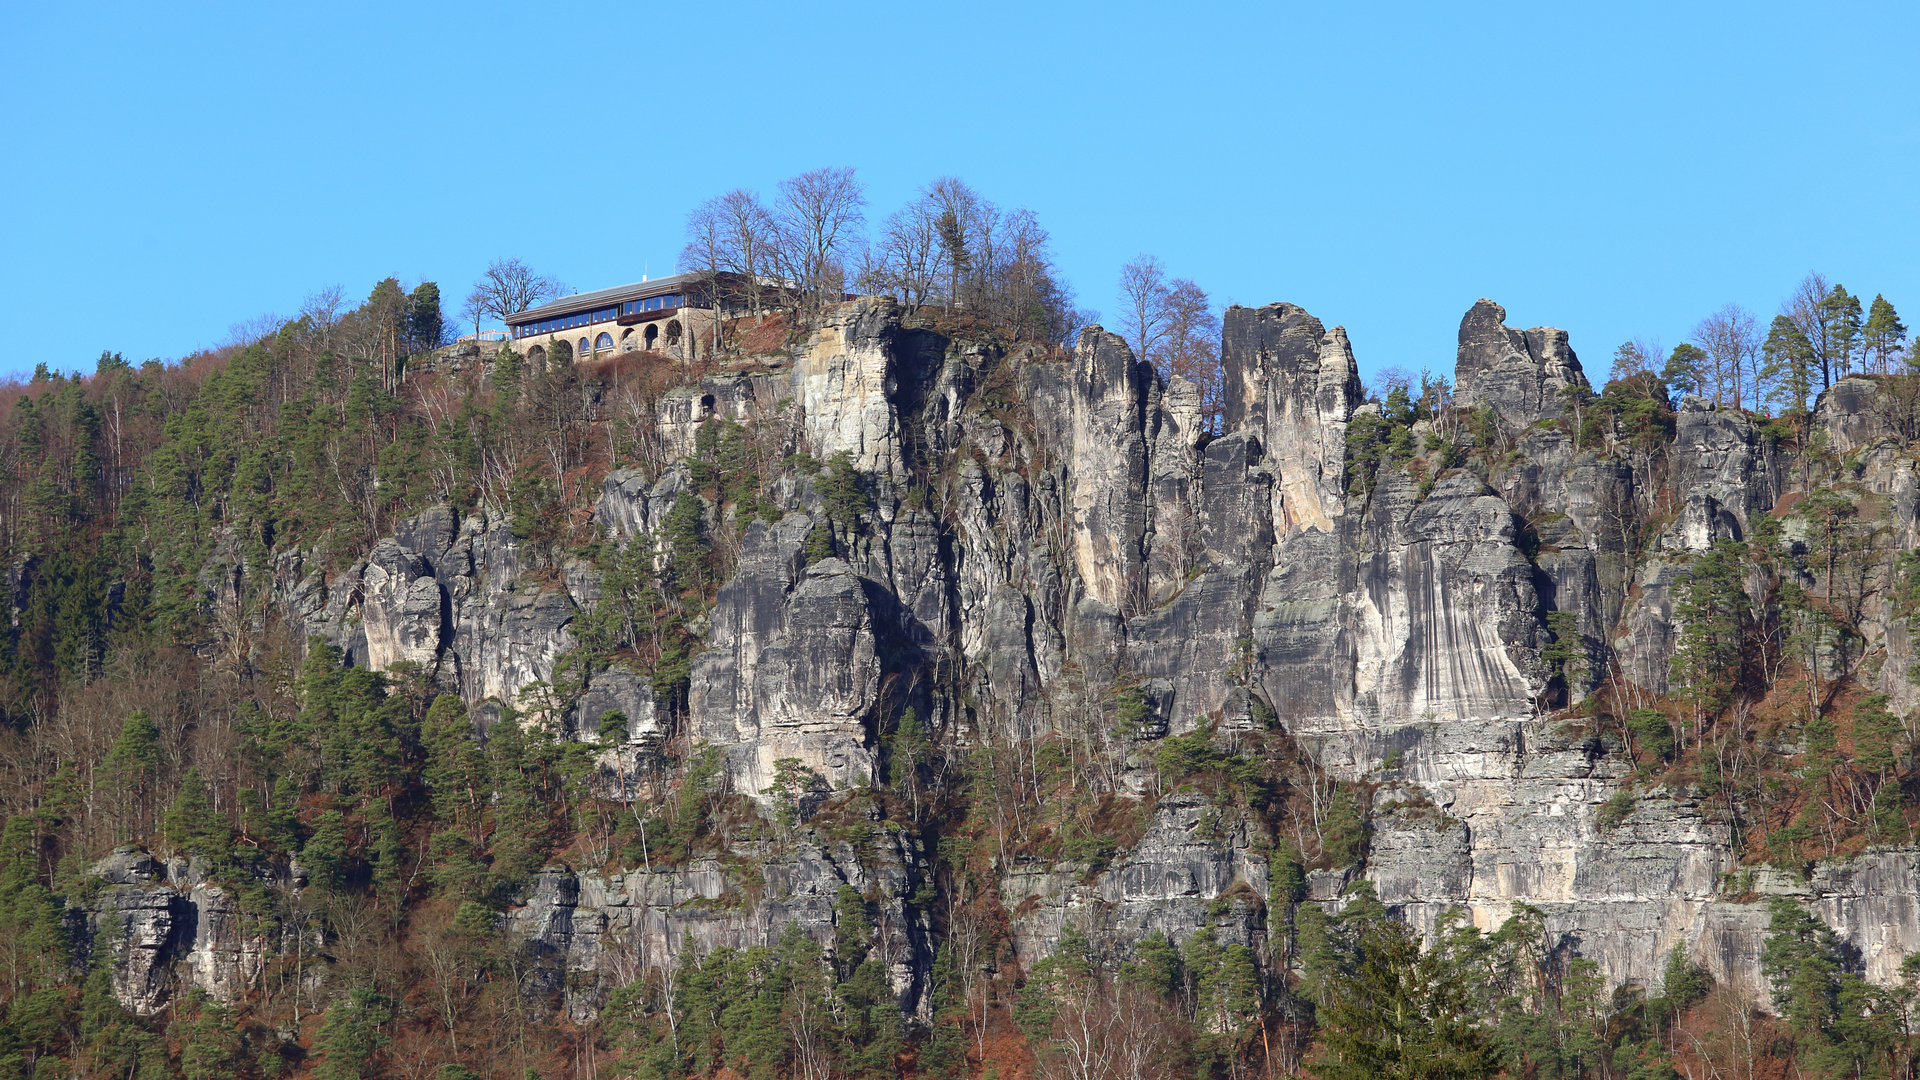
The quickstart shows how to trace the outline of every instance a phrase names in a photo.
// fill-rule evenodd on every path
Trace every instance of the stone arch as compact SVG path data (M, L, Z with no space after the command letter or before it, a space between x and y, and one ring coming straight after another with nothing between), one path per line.
M666 325L666 345L671 348L680 345L683 333L681 324L677 319L669 321Z
M651 352L656 347L659 333L659 327L657 323L648 323L644 332L644 347Z
M638 346L635 337L635 331L631 326L622 331L620 342L621 351L626 352L634 351Z
M590 355L591 349L588 337L583 336L579 339L578 346L577 356L585 356Z
M535 345L528 350L527 357L529 364L538 367L545 364L546 359L546 351L544 347L539 345Z
M552 342L552 347L549 351L549 359L556 363L564 362L571 359L573 355L573 346L565 339L557 339Z
M611 350L614 346L614 341L610 333L604 332L600 332L594 342L594 350L596 353L602 350Z

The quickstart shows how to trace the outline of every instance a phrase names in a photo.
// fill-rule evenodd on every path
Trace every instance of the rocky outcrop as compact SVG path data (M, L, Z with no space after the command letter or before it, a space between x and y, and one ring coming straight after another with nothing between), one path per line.
M1209 800L1190 792L1161 799L1141 840L1109 867L1097 869L1084 864L1015 860L1000 881L1001 903L1015 915L1013 930L1019 955L1032 959L1052 953L1065 926L1074 925L1096 942L1116 944L1123 953L1155 930L1179 943L1203 927L1215 926L1223 943L1254 946L1264 940L1268 869L1266 859L1253 852L1245 826L1224 827Z
M1488 299L1478 300L1463 319L1459 330L1454 403L1465 408L1486 407L1501 430L1511 436L1522 435L1540 421L1558 418L1568 408L1567 393L1589 387L1565 331L1543 326L1520 332L1504 326L1505 309Z
M1563 330L1507 328L1497 303L1477 302L1460 323L1453 421L1482 413L1492 424L1425 425L1419 436L1496 440L1474 470L1384 468L1371 486L1349 486L1346 438L1362 394L1348 336L1289 303L1228 310L1223 327L1223 430L1207 431L1194 386L1159 375L1118 336L1090 326L1067 357L1040 347L947 342L879 298L839 305L785 357L665 394L654 420L667 454L687 454L710 417L780 425L781 452L852 461L872 503L856 523L836 518L831 558L807 543L829 512L805 474L766 478L779 520L737 523L731 573L702 622L682 711L658 699L648 675L617 663L591 676L559 718L575 738L596 740L608 712L626 717L627 742L601 750L604 771L638 799L640 764L680 738L722 750L731 791L764 802L783 761L798 761L810 788L801 808L865 816L774 841L759 835L678 866L544 872L505 922L543 957L549 985L576 1018L591 1014L609 986L681 948L767 943L789 922L830 945L837 890L850 884L872 903L903 1010L922 1013L933 948L925 903L934 879L923 844L861 792L887 763L881 740L908 708L954 748L1060 731L1112 740L1121 787L1151 801L1154 740L1196 730L1285 732L1326 772L1372 792L1372 841L1363 862L1314 875L1307 902L1337 904L1340 887L1364 875L1387 904L1424 929L1455 908L1490 929L1523 903L1543 911L1555 948L1596 959L1611 980L1656 984L1668 949L1684 940L1717 974L1755 988L1764 913L1743 885L1721 815L1684 789L1639 790L1625 818L1600 813L1633 770L1612 735L1549 718L1613 668L1650 691L1665 689L1676 636L1674 585L1715 539L1747 540L1780 500L1787 468L1763 431L1741 413L1685 398L1662 463L1590 420L1587 380ZM525 688L551 682L578 613L600 602L601 573L583 558L534 575L506 517L438 507L404 523L346 571L329 576L288 555L271 569L286 618L372 668L408 662L471 704L534 705ZM1229 943L1260 944L1281 925L1269 887L1268 837L1189 790L1144 806L1144 836L1101 866L1025 850L994 853L991 872L1022 966L1051 951L1070 924L1124 953L1149 931L1184 940L1205 925ZM143 1012L162 1007L173 974L210 988L242 986L257 963L222 888L129 856L110 867L93 918L112 929L122 999ZM1879 851L1814 873L1804 892L1884 979L1920 944L1920 855ZM1824 397L1817 423L1886 504L1887 534L1913 544L1920 493L1912 466L1880 457L1871 380L1847 379ZM610 471L594 511L611 544L651 544L692 481L685 467ZM1901 702L1914 649L1883 595L1862 602L1883 680ZM1587 662L1559 697L1540 658L1551 612L1573 612ZM1122 693L1145 713L1132 730L1112 729Z
M919 843L875 823L853 842L831 839L809 828L785 846L764 841L742 846L737 862L703 858L672 869L633 868L611 876L554 866L541 872L521 904L506 913L506 926L529 943L543 970L538 984L564 997L566 1014L577 1020L592 1017L611 990L650 966L687 964L718 947L740 948L773 944L791 923L832 953L840 888L850 886L864 897L878 934L874 954L881 958L903 1014L927 1016L926 979L933 959L930 927L925 912L910 902L932 871Z
M1321 323L1296 305L1276 304L1256 309L1230 307L1223 321L1223 382L1225 425L1227 432L1247 432L1261 440L1275 477L1274 518L1277 534L1308 528L1328 533L1345 508L1345 427L1362 395L1358 370L1343 327L1326 332Z
M171 1002L176 981L200 988L228 1003L238 1000L259 978L269 943L250 925L229 891L208 881L206 868L200 860L157 861L145 852L122 847L91 869L103 885L81 908L88 929L83 942L111 951L114 996L130 1011L142 1016L158 1013Z
M1067 383L1071 436L1067 449L1070 459L1068 494L1071 516L1073 562L1086 598L1116 612L1140 607L1144 601L1144 565L1150 512L1147 500L1149 417L1145 408L1155 377L1150 366L1136 360L1125 340L1096 326L1083 331Z
M717 648L701 655L695 665L689 708L693 735L729 747L734 774L744 793L759 794L772 785L777 760L797 758L827 786L843 789L875 775L867 722L877 699L881 671L874 625L863 579L842 559L829 559L801 569L796 558L810 522L796 519L782 524L778 535L757 525L746 542L761 554L753 561L778 576L748 578L749 569L724 591L714 622ZM790 593L767 599L766 591L790 589Z

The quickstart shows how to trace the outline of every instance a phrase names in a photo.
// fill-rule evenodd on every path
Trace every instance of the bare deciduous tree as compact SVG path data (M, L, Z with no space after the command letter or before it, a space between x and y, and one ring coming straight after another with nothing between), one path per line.
M1753 379L1758 358L1758 339L1755 316L1738 305L1731 302L1699 321L1693 329L1692 336L1707 353L1709 373L1713 383L1713 395L1717 403L1729 403L1740 409L1750 395L1757 401Z
M1835 377L1835 343L1832 339L1828 320L1823 312L1823 303L1833 289L1829 281L1820 272L1810 272L1796 287L1783 305L1782 310L1812 345L1822 376L1822 389L1831 385Z
M1163 362L1155 363L1167 374L1183 377L1200 389L1204 427L1210 432L1218 434L1222 411L1222 390L1220 356L1220 322L1205 291L1190 279L1175 279L1169 282L1165 299L1166 337Z
M859 288L870 293L893 293L910 312L929 302L944 273L946 264L936 214L930 202L923 196L892 214L883 222L878 242L864 251L856 281Z
M341 319L344 300L343 289L337 284L322 289L307 297L301 309L301 317L306 321L320 351L330 350L333 346L333 334Z
M230 325L225 338L222 342L222 347L246 347L271 336L277 332L284 321L281 317L269 312L244 319Z
M722 273L740 276L751 312L757 317L762 311L762 286L766 278L775 272L779 232L774 216L753 192L739 188L702 203L690 213L687 225L688 241L681 255L681 269L701 275L711 286Z
M475 319L477 332L479 321L489 316L502 320L560 295L564 288L557 280L535 273L518 258L497 259L491 263L463 305L463 316Z
M1167 334L1167 319L1166 300L1168 289L1163 268L1157 257L1143 254L1137 257L1122 268L1120 279L1121 298L1123 302L1122 331L1129 340L1138 359L1146 359L1158 351Z
M1168 279L1157 257L1141 254L1121 271L1122 329L1139 359L1153 364L1163 377L1179 376L1195 384L1201 391L1204 423L1208 431L1217 431L1221 412L1221 384L1219 358L1220 324L1206 292L1189 278Z
M799 288L802 305L810 316L827 304L839 301L845 278L844 255L864 221L865 194L852 168L821 168L781 181L777 218L781 274Z

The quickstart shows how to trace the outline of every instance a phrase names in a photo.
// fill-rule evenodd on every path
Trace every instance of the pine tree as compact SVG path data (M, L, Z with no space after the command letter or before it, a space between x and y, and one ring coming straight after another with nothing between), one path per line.
M1746 544L1717 539L1707 552L1695 556L1676 585L1674 615L1680 627L1676 649L1671 661L1672 675L1694 705L1696 722L1719 707L1735 683L1749 608L1742 580L1746 557Z
M444 335L444 317L442 312L440 291L435 282L421 282L407 298L406 320L407 351L411 354L430 350L440 345Z
M1861 341L1862 315L1860 301L1836 283L1819 305L1818 316L1822 331L1817 340L1820 345L1819 356L1824 388L1851 370Z
M1792 1030L1802 1038L1819 1037L1831 1027L1836 1006L1841 968L1837 959L1837 940L1833 931L1793 898L1776 896L1771 902L1768 932L1761 955L1761 969L1770 986L1773 1004Z
M1572 703L1586 688L1590 659L1585 638L1579 624L1578 612L1555 610L1547 613L1546 620L1552 639L1541 651L1541 661L1547 664L1553 677L1560 679L1566 690L1568 703Z
M225 1080L240 1073L241 1044L228 1011L199 988L194 988L186 996L182 1013L187 1018L176 1027L181 1047L179 1053L180 1071L185 1080Z
M1871 359L1875 373L1888 374L1892 359L1899 354L1907 337L1908 329L1901 323L1894 306L1881 295L1877 294L1872 302L1864 328L1862 338L1865 353Z
M225 816L212 808L206 797L206 787L197 768L193 766L182 779L179 793L161 816L161 836L179 850L221 861L229 856L232 844L232 830Z
M159 758L159 732L145 712L138 710L130 714L121 732L103 762L107 789L116 801L116 836L120 839L133 839L145 836L151 824L152 803L156 795Z
M1762 378L1770 388L1769 400L1778 406L1784 415L1802 416L1808 411L1816 365L1820 362L1807 335L1787 315L1778 315L1773 321L1762 347Z
M1707 367L1708 353L1691 343L1682 343L1674 348L1661 372L1661 379L1678 394L1705 394L1717 391Z
M1356 943L1357 957L1352 978L1334 981L1329 988L1330 1003L1320 1013L1323 1057L1311 1067L1318 1080L1470 1080L1494 1076L1499 1062L1487 1033L1473 1021L1468 986L1450 975L1440 954L1422 951L1416 933L1395 919L1380 919L1366 928Z
M313 1074L319 1080L360 1080L364 1077L381 1075L375 1061L375 1054L392 1040L380 1029L394 1017L393 1001L386 996L366 987L354 987L345 1001L336 1001L328 1010L315 1040L315 1048L321 1058Z

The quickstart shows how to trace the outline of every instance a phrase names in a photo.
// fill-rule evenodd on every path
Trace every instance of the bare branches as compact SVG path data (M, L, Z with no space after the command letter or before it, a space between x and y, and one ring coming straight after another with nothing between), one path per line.
M333 334L341 319L344 296L342 286L334 285L322 289L307 297L301 310L301 317L306 323L320 351L331 350L333 343Z
M681 269L701 274L711 282L723 273L738 275L742 280L750 310L756 317L761 313L763 288L779 263L775 253L779 243L779 228L771 211L751 191L737 189L704 202L690 213L687 225L688 241L681 255Z
M564 288L557 280L535 273L518 258L505 258L492 262L463 304L462 315L475 321L476 331L482 318L491 317L504 322L506 318L560 295Z
M936 207L931 200L923 196L892 214L883 222L878 243L863 252L860 270L856 278L858 289L872 293L893 293L912 312L931 301L948 272L949 262Z
M842 254L864 223L865 195L851 168L821 168L783 181L779 186L781 196L777 212L780 255L785 274L800 290L802 306L815 314L826 304L839 301L845 278Z
M1731 302L1699 321L1692 330L1692 337L1704 350L1708 358L1706 375L1716 404L1730 404L1737 409L1750 397L1757 403L1757 363L1759 352L1759 339L1756 320L1752 313Z
M1206 429L1217 432L1221 408L1220 349L1220 324L1207 293L1193 281L1183 278L1167 279L1158 257L1142 254L1121 269L1120 287L1123 306L1122 329L1139 359L1153 364L1165 378L1180 376L1200 389Z
M1137 358L1144 360L1156 353L1167 334L1166 298L1168 291L1163 268L1157 257L1142 254L1121 268L1120 293L1124 305L1121 326Z

